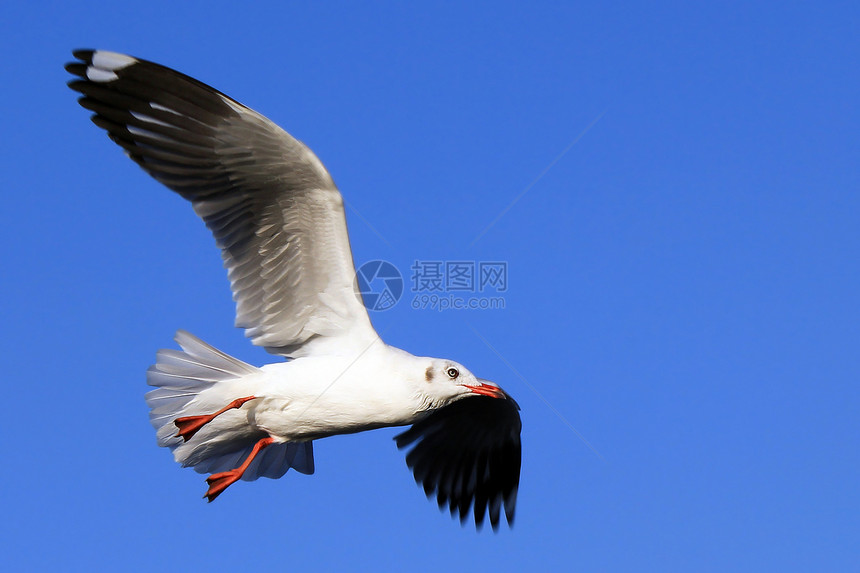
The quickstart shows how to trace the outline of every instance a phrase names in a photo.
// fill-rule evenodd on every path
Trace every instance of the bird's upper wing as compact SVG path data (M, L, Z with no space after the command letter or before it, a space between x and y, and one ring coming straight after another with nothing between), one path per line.
M508 396L504 398L469 396L431 413L395 438L398 447L403 448L416 442L406 458L407 464L413 471L416 481L422 485L429 498L435 491L440 508L448 505L452 514L458 512L462 523L466 520L472 505L476 525L480 527L488 511L493 530L498 528L502 504L509 524L513 523L521 466L521 421L516 402Z
M342 197L324 166L308 148L265 117L200 82L161 65L115 53L100 51L75 51L76 61L65 68L80 79L69 82L70 88L83 94L79 103L95 113L92 118L127 154L154 178L187 199L212 232L223 256L237 306L236 325L244 328L253 342L276 354L298 356L313 353L328 345L327 353L362 349L378 338L353 284L355 273L347 234Z

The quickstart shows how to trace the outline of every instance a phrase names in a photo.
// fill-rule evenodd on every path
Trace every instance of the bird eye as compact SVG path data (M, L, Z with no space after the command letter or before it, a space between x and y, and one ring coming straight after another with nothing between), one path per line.
M459 371L455 368L454 367L450 367L447 371L448 376L452 379L456 379L459 375Z

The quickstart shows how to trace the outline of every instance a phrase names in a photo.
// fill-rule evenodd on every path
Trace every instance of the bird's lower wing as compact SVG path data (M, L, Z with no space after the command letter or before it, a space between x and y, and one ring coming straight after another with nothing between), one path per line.
M398 447L403 448L415 444L405 458L417 482L422 485L428 497L435 494L440 507L448 506L452 514L459 513L461 521L465 521L472 507L476 525L481 525L487 512L494 530L498 527L502 504L509 524L513 524L521 463L521 422L516 402L509 397L503 398L473 396L461 399L432 413L395 438Z

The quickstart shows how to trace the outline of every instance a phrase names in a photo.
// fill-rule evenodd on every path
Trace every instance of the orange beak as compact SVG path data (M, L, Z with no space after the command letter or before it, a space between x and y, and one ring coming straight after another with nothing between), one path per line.
M504 398L505 396L504 392L497 386L489 384L481 384L477 385L462 385L474 393L495 398Z

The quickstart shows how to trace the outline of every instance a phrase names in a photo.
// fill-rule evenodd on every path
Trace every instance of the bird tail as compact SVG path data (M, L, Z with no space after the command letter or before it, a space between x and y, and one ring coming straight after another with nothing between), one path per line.
M241 389L241 379L262 372L258 368L225 354L185 331L179 330L174 338L182 350L164 349L157 351L157 362L147 370L147 383L157 388L145 394L150 409L150 423L156 428L158 444L173 451L174 459L185 467L192 466L198 473L216 473L236 468L246 459L254 445L262 436L250 428L233 427L226 431L206 426L187 440L180 436L175 421L180 417L213 413L199 410L218 401L204 395L222 396L229 393L216 391L235 383ZM262 476L275 479L283 476L290 467L302 473L311 474L314 470L312 442L274 443L259 454L244 473L242 479L250 482ZM227 411L223 417L236 414Z

